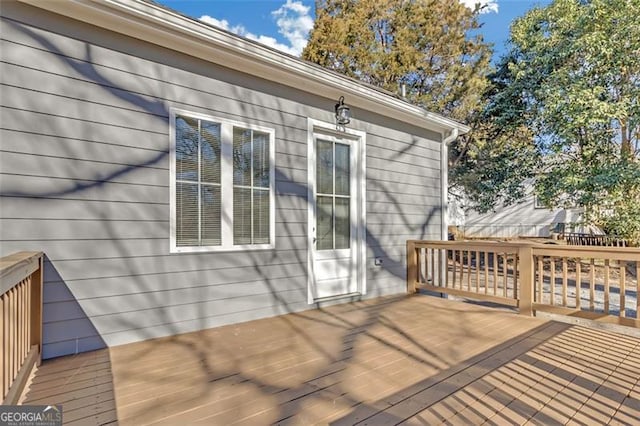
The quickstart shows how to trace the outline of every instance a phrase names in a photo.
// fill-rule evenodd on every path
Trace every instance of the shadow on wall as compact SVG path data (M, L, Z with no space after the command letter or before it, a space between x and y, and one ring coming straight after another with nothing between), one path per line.
M167 104L181 100L156 98L156 81L140 83L146 94L126 92L112 76L118 73L109 66L99 64L92 44L84 44L83 56L70 57L57 40L16 21L2 19L4 25L48 54L49 63L64 67L78 85L88 82L104 99L99 109L120 108L121 126L110 131L109 125L74 118L72 129L79 129L81 139L66 138L74 132L64 128L71 121L64 115L66 110L91 109L90 100L61 101L60 115L49 114L38 122L42 131L31 143L61 141L66 149L55 158L24 153L23 162L31 161L32 184L3 183L0 194L9 202L26 203L33 217L22 217L34 238L28 242L13 237L12 246L46 251L45 267L44 358L91 350L122 343L114 336L125 330L139 340L307 309L306 292L307 239L306 230L307 179L306 166L276 168L276 193L278 201L287 197L294 199L295 221L277 217L283 233L276 236L279 249L269 252L221 253L213 257L210 253L168 256L168 208L167 135L156 132L136 140L136 113L147 114L149 127L168 128ZM439 212L439 207L431 207L423 214L407 214L397 190L400 184L368 179L367 188L378 192L384 201L379 208L393 224L416 239L425 238ZM366 233L367 257L384 257L383 267L366 273L375 276L382 272L405 281L404 247L396 243L392 230L374 231L367 225ZM275 98L279 117L268 111L283 131L277 135L277 144L297 143L300 133L307 130L286 123L298 123L305 112L291 110L291 99ZM239 88L236 99L246 117L254 117L262 99L246 99ZM56 179L35 175L34 169L43 176L54 169L57 159L65 157L83 166L74 169L56 168ZM44 103L13 113L25 129ZM97 153L105 145L119 145L112 152L125 159L120 163L108 161ZM389 152L387 160L410 157L419 140L413 138L403 152ZM137 156L126 156L127 150L137 142L154 147ZM237 266L252 271L251 282L240 281ZM87 159L79 158L73 147L85 146ZM162 175L162 182L153 185L148 183L158 172ZM129 75L128 79L144 80L143 76ZM164 202L146 203L155 196ZM166 72L158 63L158 76ZM51 255L47 247L55 247L56 255ZM12 5L30 12L35 9Z
M62 354L73 354L105 348L106 344L78 301L45 253L44 260L44 272L47 283L43 289L45 303L43 309L44 324L43 329L43 358L48 358Z

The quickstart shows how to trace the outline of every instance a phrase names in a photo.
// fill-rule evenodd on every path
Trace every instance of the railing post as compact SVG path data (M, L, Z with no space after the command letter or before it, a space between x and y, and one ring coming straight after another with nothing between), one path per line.
M38 358L36 362L38 366L41 364L43 347L42 346L43 338L42 340L43 306L43 286L44 264L43 256L41 255L38 260L39 266L37 270L32 274L31 285L30 316L29 320L31 329L29 347L36 345L38 348Z
M533 316L534 277L534 268L533 247L530 245L522 245L518 247L518 252L520 271L520 290L519 311L520 315Z
M412 294L416 292L416 286L418 275L418 271L417 267L418 263L418 257L415 242L414 240L408 240L406 244L407 273L407 293Z

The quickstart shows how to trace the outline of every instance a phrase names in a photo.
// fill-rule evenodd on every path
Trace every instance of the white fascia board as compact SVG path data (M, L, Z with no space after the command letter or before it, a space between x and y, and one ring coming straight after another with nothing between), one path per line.
M188 18L152 3L136 0L77 0L59 1L19 0L33 6L174 50L230 68L331 99L338 99L341 95L346 97L350 105L370 111L420 127L441 133L447 133L457 128L460 134L468 132L470 127L425 110L366 86L346 77L210 26Z

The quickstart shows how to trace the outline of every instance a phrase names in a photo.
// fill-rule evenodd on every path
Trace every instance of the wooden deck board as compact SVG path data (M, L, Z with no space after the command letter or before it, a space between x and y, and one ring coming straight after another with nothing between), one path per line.
M424 296L384 298L292 314L117 347L43 362L36 372L26 394L25 403L62 404L66 423L139 425L146 424L272 424L295 425L324 424L346 425L357 424L532 424L609 422L622 425L639 416L640 339L595 329L518 316L512 312Z

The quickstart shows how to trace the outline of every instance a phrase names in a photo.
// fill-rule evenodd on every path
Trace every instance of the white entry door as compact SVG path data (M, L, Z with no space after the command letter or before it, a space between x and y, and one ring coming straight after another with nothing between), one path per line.
M360 275L361 251L363 234L361 224L361 186L359 181L361 177L359 160L360 146L360 138L342 136L338 134L314 133L312 150L309 163L309 184L313 202L310 211L310 265L311 269L310 284L310 301L360 292Z

